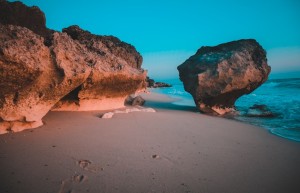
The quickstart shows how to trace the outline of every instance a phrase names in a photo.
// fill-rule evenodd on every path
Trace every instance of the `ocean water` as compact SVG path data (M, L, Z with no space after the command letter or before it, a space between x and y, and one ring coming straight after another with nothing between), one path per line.
M233 119L265 128L273 134L289 139L300 142L300 77L295 79L270 79L250 94L240 97L236 102L236 108L239 113ZM160 88L154 89L154 92L165 94L177 99L173 104L188 106L195 106L193 99L190 94L184 91L183 85L179 79L164 81L173 85L173 87L167 88ZM250 117L246 115L252 105L265 105L274 115L274 117Z

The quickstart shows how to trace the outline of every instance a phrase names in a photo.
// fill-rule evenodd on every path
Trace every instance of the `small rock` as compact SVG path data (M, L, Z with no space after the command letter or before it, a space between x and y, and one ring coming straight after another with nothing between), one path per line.
M266 105L258 105L256 104L249 108L249 109L246 115L246 116L251 117L275 117L275 114L272 112L270 110Z
M138 96L134 98L132 102L132 106L143 106L145 104L145 100L140 96Z
M157 112L152 108L145 108L140 110L143 112L153 112L151 113Z
M144 108L140 107L142 108L128 108L124 110L116 110L113 112L109 112L105 113L100 117L106 119L112 118L113 115L116 114L130 113L135 112L152 112L150 113L157 112L152 108Z
M129 112L140 112L141 110L137 108L132 108L127 110L129 110Z
M101 118L105 119L109 119L113 117L114 113L112 112L107 112L109 113L104 113Z
M125 99L125 100L124 104L127 105L132 105L132 104L134 97L130 95Z
M140 96L132 97L133 96L128 96L125 100L125 105L138 106L143 106L145 104L145 100Z
M119 114L128 113L127 109L123 111L121 110L115 110L114 113Z

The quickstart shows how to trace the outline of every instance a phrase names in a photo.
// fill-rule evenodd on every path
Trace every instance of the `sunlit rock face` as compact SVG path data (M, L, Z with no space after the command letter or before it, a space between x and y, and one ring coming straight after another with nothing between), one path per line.
M62 99L61 103L56 105L56 109L67 110L71 107L80 110L98 110L118 108L123 106L126 97L130 94L143 89L146 87L146 72L141 67L142 59L141 55L137 52L133 46L121 41L117 38L112 36L102 36L94 35L87 31L81 29L77 26L73 26L63 29L63 32L67 33L74 41L79 43L87 49L88 55L88 65L92 67L92 72L83 84L71 93ZM80 105L70 105L73 100Z
M1 119L7 121L40 122L42 117L63 97L84 82L89 76L91 69L87 64L85 54L85 48L65 34L54 33L54 44L50 47L45 46L43 42L43 38L26 28L12 25L0 25L0 54L0 84L1 88L0 93L0 115ZM66 50L72 50L72 52L66 52Z
M247 39L221 44L214 47L202 47L192 56L179 66L177 68L179 72L180 80L183 82L185 90L192 95L197 106L201 112L212 114L224 114L233 110L235 101L242 95L250 93L266 81L271 70L267 63L266 52L256 40L251 39Z
M5 133L11 131L20 131L24 129L37 127L43 124L41 120L49 110L77 110L81 111L92 110L102 110L123 107L125 98L129 95L145 88L146 72L141 68L142 58L133 46L125 43L114 37L98 36L92 34L77 27L67 28L66 33L55 32L46 28L44 14L36 7L27 7L21 3L10 3L6 1L0 0L0 88L0 133ZM77 38L71 33L74 28L82 37ZM20 9L20 17L14 16ZM4 6L6 11L2 12Z

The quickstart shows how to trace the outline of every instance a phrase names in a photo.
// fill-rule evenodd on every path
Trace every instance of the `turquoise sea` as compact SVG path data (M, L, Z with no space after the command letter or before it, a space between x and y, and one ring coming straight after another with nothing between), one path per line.
M239 113L233 117L233 119L262 127L274 134L288 139L300 142L300 78L296 78L292 79L270 79L250 94L240 97L236 102L236 108ZM184 90L182 82L178 79L164 81L173 85L173 87L167 88L161 88L153 89L154 92L165 94L177 99L173 104L185 106L195 106L193 99L190 94L185 91ZM265 105L274 115L274 117L251 117L247 116L248 109L254 105Z

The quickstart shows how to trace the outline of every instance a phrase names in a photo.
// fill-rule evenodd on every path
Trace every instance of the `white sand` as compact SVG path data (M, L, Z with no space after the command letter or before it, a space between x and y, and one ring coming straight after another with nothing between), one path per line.
M145 193L149 192L166 193L185 193L189 192L198 193L288 193L299 192L300 166L300 143L287 140L271 134L264 129L229 120L202 115L193 108L189 107L181 107L171 104L168 97L155 94L147 95L147 106L156 109L156 113L135 112L126 114L116 114L110 119L103 119L99 118L102 112L50 112L44 119L45 125L37 129L16 133L0 135L0 192L21 193L79 193L83 192L98 193L106 192L113 193Z

